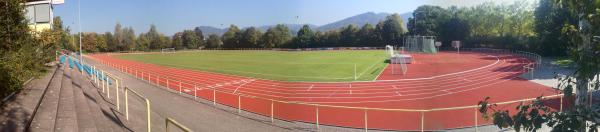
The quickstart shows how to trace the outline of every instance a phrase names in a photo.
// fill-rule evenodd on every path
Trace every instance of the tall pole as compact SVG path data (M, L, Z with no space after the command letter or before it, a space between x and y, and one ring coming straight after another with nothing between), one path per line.
M82 55L83 57L82 48L82 39L81 35L82 31L81 24L81 17L80 6L81 0L79 0L78 3L78 17L79 33L79 44L80 60L81 64L83 64L83 62ZM83 73L83 70L82 71Z

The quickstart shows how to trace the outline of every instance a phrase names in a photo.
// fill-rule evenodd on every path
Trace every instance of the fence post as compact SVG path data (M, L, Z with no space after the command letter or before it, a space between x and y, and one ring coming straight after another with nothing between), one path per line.
M365 132L369 131L368 130L368 118L367 109L364 109L364 122Z
M315 105L316 107L316 126L318 132L319 129L319 105Z
M271 100L271 123L275 122L274 121L274 102L275 101Z
M421 111L421 132L424 132L424 113L425 112Z
M197 98L197 84L194 84L194 100L198 99Z
M179 80L179 94L183 93L182 92L182 82L183 81Z
M563 105L563 98L564 94L560 96L560 110L562 113Z
M166 81L166 87L169 88L169 80L167 76Z
M128 113L128 89L129 88L125 87L125 108L126 120L130 119L129 118Z
M479 109L475 108L475 132L478 132L478 110Z
M101 71L101 79L102 83L101 81L102 85L102 92L105 93L105 85L104 81L105 83L104 76L104 71Z
M116 84L115 87L116 95L117 109L118 111L120 109L119 92L118 87L119 89L119 80L115 79Z
M156 78L156 83L159 87L160 85L160 79L159 81L160 77L157 73Z
M106 87L107 86L106 88L107 92L107 96L110 100L110 83L108 83L110 79L107 75Z
M213 105L216 105L216 88L213 88Z
M242 113L241 112L241 95L238 95L238 114Z
M147 99L145 99L146 103L147 120L147 126L148 132L151 132L151 116L150 105L150 101Z

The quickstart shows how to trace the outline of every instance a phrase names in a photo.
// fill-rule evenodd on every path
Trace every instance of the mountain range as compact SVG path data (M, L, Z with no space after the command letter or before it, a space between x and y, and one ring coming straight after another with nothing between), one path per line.
M360 14L354 16L348 17L344 19L323 25L319 26L312 24L308 24L313 30L326 31L341 28L351 24L360 27L367 23L375 25L380 21L384 20L388 16L392 14L386 13L381 13L367 12ZM206 37L211 34L221 35L226 32L229 28L223 28L223 29L210 26L199 26L205 36ZM290 30L294 35L304 24L285 24ZM405 23L409 20L407 19L412 16L412 12L405 13L399 14L401 16ZM260 31L264 32L270 27L276 26L274 25L264 25L262 26L257 26Z

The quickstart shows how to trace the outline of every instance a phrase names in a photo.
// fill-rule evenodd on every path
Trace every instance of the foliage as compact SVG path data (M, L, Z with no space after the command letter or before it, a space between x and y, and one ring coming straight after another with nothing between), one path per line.
M32 77L36 77L45 70L44 64L53 60L58 46L60 46L58 43L62 36L62 27L56 28L53 30L47 30L40 32L31 32L27 24L27 21L24 16L24 8L21 0L2 0L0 4L3 8L0 8L0 31L0 85L0 97L4 97L13 92L22 88L23 82ZM53 27L57 27L59 25L53 25Z
M219 37L219 36L215 34L213 34L209 35L209 36L206 43L207 43L207 47L210 48L218 48L222 47L223 43Z
M571 14L576 14L577 18L577 23L565 23L562 29L562 37L567 38L570 58L574 61L576 71L571 75L559 78L559 84L556 88L561 90L565 93L565 98L570 98L575 97L574 106L565 110L564 112L558 111L547 111L543 120L534 120L533 124L535 125L534 129L524 129L530 131L535 131L538 126L545 124L553 128L553 131L577 131L581 132L585 131L596 132L600 126L600 106L589 104L590 99L589 92L591 88L598 90L600 83L600 47L600 31L596 30L600 27L600 12L600 2L596 1L582 1L560 0L555 0L554 3L541 3L544 4L559 4ZM505 124L516 126L521 125L514 121L493 118L495 124L501 126ZM519 112L521 118L517 118L518 121L532 121L535 116L524 116ZM538 111L523 111L524 114L531 115ZM543 11L545 7L540 7L537 11ZM485 105L481 105L481 109L486 109ZM503 113L495 111L494 115ZM486 110L479 111L485 114ZM516 130L521 127L515 127ZM487 100L481 102L486 102Z

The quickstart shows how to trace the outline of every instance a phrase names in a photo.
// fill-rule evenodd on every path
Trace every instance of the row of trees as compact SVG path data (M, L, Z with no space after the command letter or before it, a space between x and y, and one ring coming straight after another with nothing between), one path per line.
M558 56L566 55L566 39L561 36L560 27L567 22L573 22L575 17L555 3L545 0L541 0L535 9L536 4L525 1L521 1L508 5L500 5L489 2L471 7L452 7L444 8L437 6L424 5L417 8L406 24L398 14L394 14L375 24L355 25L349 25L336 30L322 31L315 31L305 24L296 34L291 34L290 29L285 25L281 24L271 27L264 32L255 27L250 27L242 29L234 25L230 25L227 32L220 36L212 34L206 38L199 28L178 32L169 37L159 33L155 26L151 24L150 31L136 35L131 27L122 28L118 22L113 32L107 32L103 34L91 33L83 33L84 49L91 52L138 51L145 51L171 47L178 49L218 48L299 48L332 47L375 46L380 47L386 45L402 45L402 38L407 35L436 36L437 40L442 42L444 47L450 47L449 43L454 40L462 40L466 47L484 47L518 49L538 52L545 55ZM71 40L65 42L78 42L77 34ZM71 49L76 48L73 43Z
M303 48L326 47L375 46L383 46L387 44L401 44L402 38L407 31L403 21L397 13L389 16L383 21L374 26L370 24L365 24L360 28L354 25L349 25L338 30L322 31L313 31L308 25L304 25L295 35L291 34L289 29L286 25L280 24L270 28L264 33L255 27L241 29L235 25L231 25L225 33L221 36L212 34L205 38L201 30L198 28L175 33L171 38L159 33L154 25L151 26L149 31L135 36L134 30L130 27L123 28L118 22L113 32L107 32L102 34L94 33L82 33L82 49L88 52L104 52L127 51L142 51L157 50L163 48L190 49L207 48ZM63 47L74 51L78 50L79 34L74 34L70 36L66 36Z

